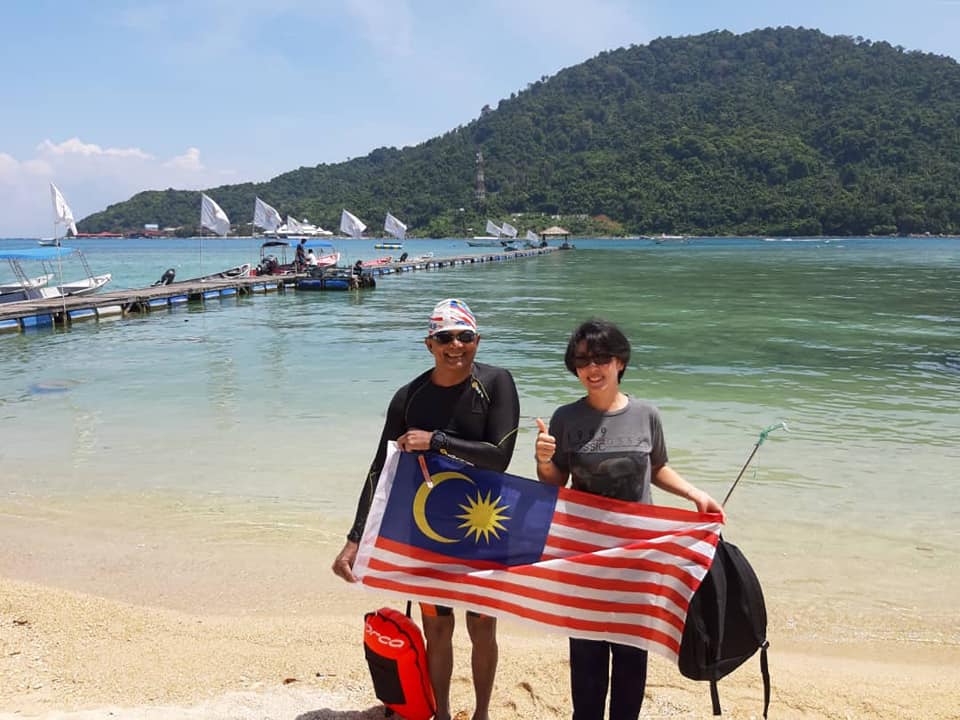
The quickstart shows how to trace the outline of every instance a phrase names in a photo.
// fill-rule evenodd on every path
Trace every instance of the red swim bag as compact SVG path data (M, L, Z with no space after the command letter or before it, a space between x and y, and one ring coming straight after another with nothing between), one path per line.
M430 720L436 712L436 703L427 668L425 644L420 629L410 617L392 608L382 608L365 615L364 632L364 652L371 674L376 696L390 709L406 720Z

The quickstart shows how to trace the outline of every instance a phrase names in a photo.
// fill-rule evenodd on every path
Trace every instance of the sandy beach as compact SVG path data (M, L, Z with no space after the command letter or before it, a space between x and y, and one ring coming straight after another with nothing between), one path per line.
M384 605L402 608L402 603L351 587L332 576L328 569L339 546L339 536L242 542L204 535L203 524L160 530L144 516L137 522L64 522L53 509L27 518L20 507L18 513L4 513L0 531L0 717L74 720L112 717L152 720L200 719L357 720L383 717L373 692L361 646L362 612ZM895 612L857 615L834 607L770 596L770 660L773 688L770 718L957 718L960 705L960 653L954 614L920 623ZM500 623L501 658L492 718L556 719L570 717L565 638L538 634L523 626ZM652 657L644 718L710 718L708 685L687 680L661 657ZM759 661L754 658L720 684L726 718L757 718L762 706ZM457 629L453 705L467 719L472 708L468 640L461 621Z

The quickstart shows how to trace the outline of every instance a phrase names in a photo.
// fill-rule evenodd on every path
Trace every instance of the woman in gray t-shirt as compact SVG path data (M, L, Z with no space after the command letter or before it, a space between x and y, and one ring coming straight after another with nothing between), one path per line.
M570 481L574 489L623 500L651 503L651 485L692 501L700 512L722 513L721 505L709 495L693 486L667 465L668 458L659 413L652 404L626 396L619 387L630 356L630 343L620 329L607 321L595 319L582 323L570 336L565 357L566 366L587 390L587 396L555 410L548 428L539 417L536 443L537 473L540 481L563 487ZM645 691L647 652L639 648L605 641L569 638L573 720L602 720L609 686L610 694L610 720L637 720Z

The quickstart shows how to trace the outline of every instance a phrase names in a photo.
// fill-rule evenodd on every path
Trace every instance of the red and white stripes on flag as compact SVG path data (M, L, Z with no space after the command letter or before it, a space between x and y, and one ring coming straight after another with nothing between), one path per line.
M477 553L482 533L457 540L436 532L446 511L461 519L470 505L459 504L449 512L442 506L431 508L415 463L399 461L404 454L391 445L353 571L367 587L431 603L459 606L489 615L531 623L543 629L575 637L606 640L645 648L676 661L689 601L711 564L721 525L719 516L610 499L567 489L554 488L526 479L458 465L450 472L451 460L429 454L430 475L438 483L456 476L468 494L476 491L478 499L504 498L500 515L504 555L492 555L489 546ZM512 562L510 548L522 542L542 549L538 558L518 564ZM425 512L415 518L407 506L418 490ZM530 497L535 492L538 498L529 511L513 499ZM419 538L419 527L441 542ZM408 515L410 528L405 533L398 533Z

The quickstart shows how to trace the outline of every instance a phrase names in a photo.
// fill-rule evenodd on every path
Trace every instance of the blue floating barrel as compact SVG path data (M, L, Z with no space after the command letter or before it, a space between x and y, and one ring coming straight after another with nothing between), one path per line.
M94 308L84 308L82 309L72 309L67 311L67 315L70 321L73 322L96 319L96 312Z
M22 325L25 331L42 327L52 327L54 323L54 319L52 314L41 314L34 316L28 316L21 318Z

